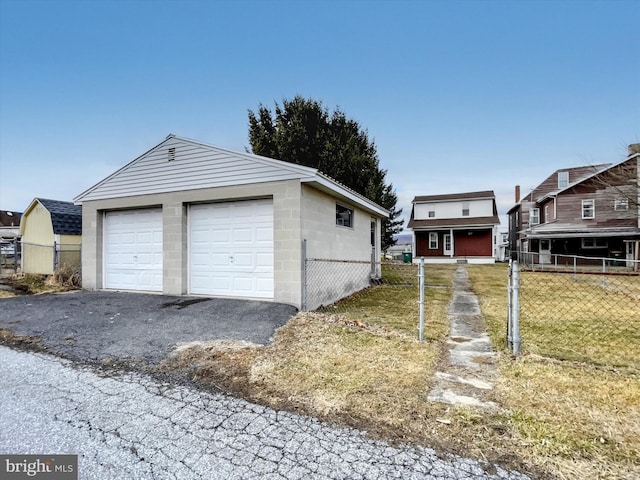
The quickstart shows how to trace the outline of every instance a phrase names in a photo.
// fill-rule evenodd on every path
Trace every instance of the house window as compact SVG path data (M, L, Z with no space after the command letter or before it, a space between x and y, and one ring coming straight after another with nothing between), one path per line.
M549 205L546 205L544 211L544 221L545 223L549 221L550 217L549 216Z
M608 243L606 239L598 238L582 238L582 248L585 249L608 248Z
M534 208L529 210L530 220L530 225L536 225L540 223L540 212L539 208Z
M588 200L582 200L582 218L585 219L591 219L595 218L595 201L592 199Z
M617 211L627 211L629 207L629 203L627 198L621 197L615 199L614 204L614 209Z
M429 249L438 249L438 233L436 232L430 232L429 235Z
M470 215L469 204L469 202L463 202L462 207L462 216L465 217Z
M565 172L558 172L558 188L562 189L567 187L569 182L569 172L563 171Z
M435 216L435 211L431 210L429 211L428 212L428 217L430 218L434 218Z
M336 204L336 225L340 226L349 227L353 227L353 210L338 204Z

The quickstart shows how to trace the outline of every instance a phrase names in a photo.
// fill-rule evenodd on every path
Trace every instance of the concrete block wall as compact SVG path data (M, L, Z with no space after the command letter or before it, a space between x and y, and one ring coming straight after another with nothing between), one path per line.
M188 208L189 204L222 201L233 201L256 198L272 198L274 210L274 300L301 307L301 247L302 243L301 226L301 185L298 179L276 182L269 182L247 185L191 190L159 194L143 195L104 200L87 201L83 203L83 246L82 253L83 289L103 289L103 220L105 211L136 208L162 207L163 225L163 294L180 295L188 293Z

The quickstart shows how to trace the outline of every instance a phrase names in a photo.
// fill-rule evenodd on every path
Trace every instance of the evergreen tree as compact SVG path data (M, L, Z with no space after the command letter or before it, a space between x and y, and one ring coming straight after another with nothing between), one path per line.
M382 250L394 244L393 235L402 230L402 221L398 219L402 211L397 209L397 198L391 183L386 183L386 170L380 168L375 143L369 139L367 131L361 128L358 122L348 118L339 108L331 112L319 101L298 96L290 100L283 100L282 105L276 102L274 112L260 103L257 113L249 109L249 139L251 146L251 151L255 154L315 168L351 189L382 206L390 211L390 217L382 222Z

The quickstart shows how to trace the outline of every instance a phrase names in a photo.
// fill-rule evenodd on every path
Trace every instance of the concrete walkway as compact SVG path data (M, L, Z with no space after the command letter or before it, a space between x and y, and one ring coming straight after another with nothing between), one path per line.
M492 409L497 409L498 405L491 401L491 395L497 372L495 361L495 353L490 339L486 332L486 325L480 309L477 297L471 290L466 267L461 265L457 270L454 277L452 298L448 313L451 324L446 352L442 359L428 395L430 401Z

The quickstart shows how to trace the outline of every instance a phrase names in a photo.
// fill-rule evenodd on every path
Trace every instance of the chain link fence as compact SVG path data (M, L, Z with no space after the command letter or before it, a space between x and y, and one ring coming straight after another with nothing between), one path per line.
M640 276L635 272L636 266L625 260L623 266L618 259L591 259L593 263L580 266L578 258L574 269L573 260L562 268L552 268L538 264L520 265L515 261L509 270L509 317L508 342L516 355L521 351L555 359L576 361L608 366L640 368ZM599 268L594 269L594 262Z
M426 268L423 259L416 263L398 261L366 262L309 258L304 262L305 270L303 288L303 310L339 314L344 320L356 324L372 325L411 336L416 336L419 341L440 338L448 323L446 312L442 311L450 298L451 268L445 272L442 268ZM437 311L431 309L436 302L439 306ZM438 299L434 298L437 291Z
M81 244L67 244L54 242L53 245L47 245L24 242L21 242L21 260L18 266L23 273L32 274L51 274L62 268L80 271L81 263Z
M0 276L9 276L17 272L21 262L21 245L19 241L13 238L0 238Z
M409 263L402 263L336 260L311 258L305 260L305 279L303 305L303 310L325 310L338 311L352 308L344 301L339 301L358 295L364 295L369 288L382 289L413 289L417 300L419 282L418 273L418 265Z

